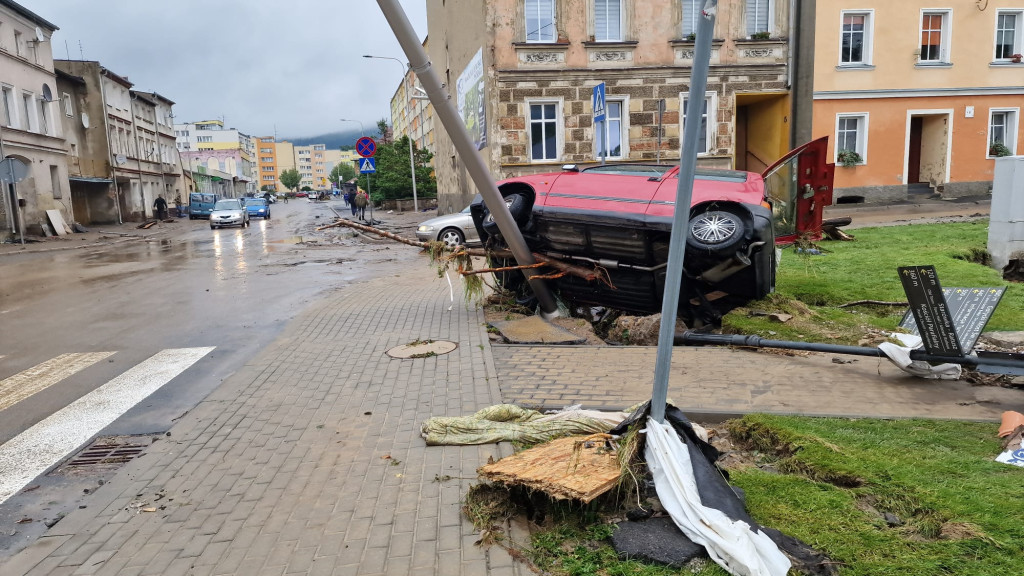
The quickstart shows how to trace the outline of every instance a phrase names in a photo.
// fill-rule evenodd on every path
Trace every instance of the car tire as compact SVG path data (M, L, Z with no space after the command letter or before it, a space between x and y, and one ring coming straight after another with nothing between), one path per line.
M696 214L691 218L687 238L687 245L703 253L712 254L723 254L734 251L743 241L745 237L745 226L743 221L737 213L727 210L709 210Z
M266 214L265 219L266 220L272 219L271 218L270 213Z
M523 195L516 193L503 197L513 218L520 228L528 216L526 199ZM483 212L482 225L485 232L489 235L496 235L500 233L497 223L493 219L485 203Z
M195 216L191 215L189 215L189 220L194 220L195 218Z
M217 226L211 223L210 226L211 230L216 229L217 229Z
M465 244L465 236L458 228L446 228L440 232L437 238L439 241L444 242L447 248L453 249L457 246Z

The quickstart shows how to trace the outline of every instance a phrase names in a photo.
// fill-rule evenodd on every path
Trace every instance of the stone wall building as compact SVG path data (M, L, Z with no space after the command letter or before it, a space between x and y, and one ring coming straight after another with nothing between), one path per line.
M429 54L434 67L447 86L496 178L556 170L565 163L583 165L601 161L601 135L595 130L591 100L594 86L603 82L607 86L609 162L678 162L683 118L694 49L693 35L703 0L499 0L483 3L472 0L428 0ZM720 0L714 35L708 89L701 106L705 107L704 129L698 152L700 165L761 171L793 146L797 130L792 114L796 99L792 93L796 38L789 34L790 20L798 17L798 0ZM435 140L440 212L460 211L476 193L445 132L439 130Z
M55 66L62 74L62 85L79 95L77 102L72 99L72 108L78 108L78 118L65 116L65 125L70 129L69 142L72 156L78 156L76 177L113 179L112 193L116 203L112 212L102 196L106 194L99 182L81 182L85 186L76 186L76 195L87 198L87 206L80 207L76 212L88 216L91 222L109 222L114 211L122 221L137 221L152 217L154 200L161 195L170 203L179 195L187 197L187 187L174 143L172 116L173 102L159 94L132 90L133 84L125 77L115 73L95 61L55 60ZM82 114L87 118L88 126L81 124Z
M73 221L71 195L68 186L67 156L61 123L50 39L57 27L16 2L0 0L0 151L4 157L16 159L27 167L27 175L21 182L3 184L0 205L0 235L4 241L15 234L43 235L43 226L49 227L46 210L58 210L68 225Z

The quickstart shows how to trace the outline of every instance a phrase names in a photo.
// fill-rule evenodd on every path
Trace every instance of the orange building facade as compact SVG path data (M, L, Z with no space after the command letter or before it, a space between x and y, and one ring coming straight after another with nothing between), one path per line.
M996 156L1024 152L1020 123L1024 94L1024 67L1020 55L1024 33L1024 3L1019 0L991 0L979 3L896 2L881 0L854 3L835 0L816 1L813 112L813 137L830 136L830 152L836 161L835 202L888 201L938 194L948 198L989 194Z

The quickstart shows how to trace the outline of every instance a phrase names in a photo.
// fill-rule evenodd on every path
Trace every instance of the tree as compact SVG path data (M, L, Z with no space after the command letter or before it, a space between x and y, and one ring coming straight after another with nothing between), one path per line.
M309 186L303 186L301 189L301 191L306 192L310 192L314 190Z
M376 155L376 174L359 174L359 186L365 190L369 189L376 201L391 199L405 199L412 198L412 182L409 155L409 139L405 135L401 139L387 144L378 144ZM413 147L416 171L417 197L436 197L436 181L429 163L434 155L427 150ZM372 177L368 182L367 175Z
M289 169L281 172L279 179L281 182L287 189L295 191L298 187L301 181L301 177L297 169Z
M345 161L334 166L329 176L329 180L334 183L347 182L356 176L356 171L353 165Z
M274 192L275 190L273 186L271 185L263 185L260 189L261 191L266 192Z
M377 121L378 137L380 141L379 144L391 144L393 141L393 133L392 129L385 118L382 118Z

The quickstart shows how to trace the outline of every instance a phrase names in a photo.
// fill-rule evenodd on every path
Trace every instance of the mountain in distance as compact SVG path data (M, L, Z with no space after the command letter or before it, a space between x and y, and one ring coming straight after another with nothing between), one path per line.
M297 146L304 146L314 144L324 144L327 149L332 149L336 150L343 146L350 148L354 147L356 141L362 134L360 128L352 130L345 130L309 137L283 138Z

